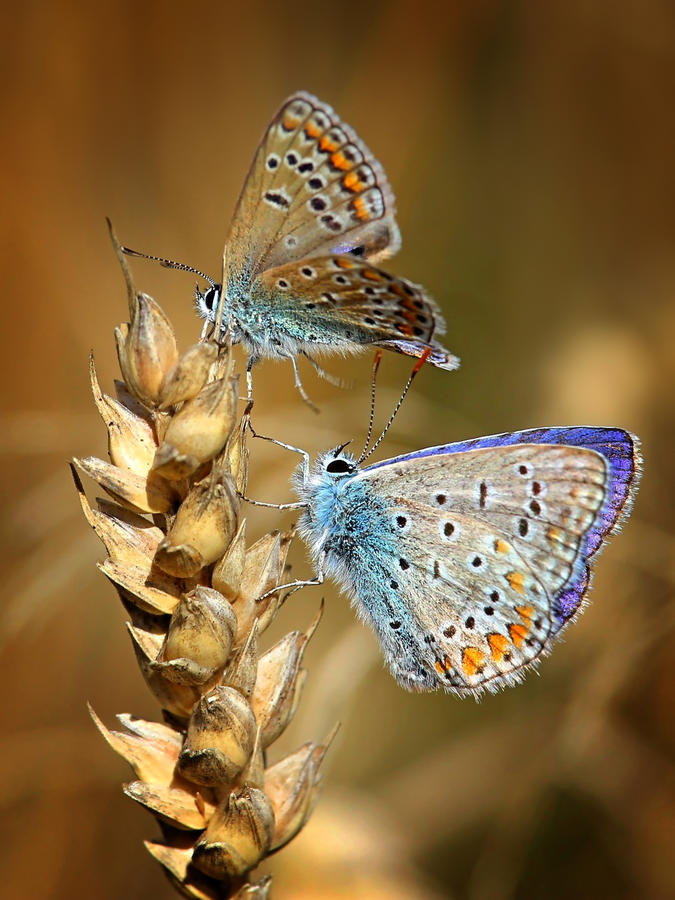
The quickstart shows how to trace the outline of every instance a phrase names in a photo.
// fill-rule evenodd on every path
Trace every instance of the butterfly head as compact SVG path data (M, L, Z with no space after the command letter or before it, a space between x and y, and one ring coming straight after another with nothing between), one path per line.
M195 287L195 307L200 317L210 321L215 322L218 307L220 300L222 285L214 283L211 283L207 290L201 291L198 284Z
M348 442L324 453L319 457L315 468L323 478L333 481L337 481L346 476L351 476L358 468L357 462L351 454L345 452L345 447L351 442Z
M339 483L352 477L358 470L358 465L355 457L345 451L346 443L337 447L322 453L318 456L311 467L305 463L299 466L294 476L294 486L303 499L311 504L317 496L324 494L326 490L332 494L334 489Z
M341 508L341 498L343 491L358 471L358 465L355 457L344 451L346 444L320 454L311 467L301 464L294 476L293 481L296 492L306 508L298 523L301 535L320 550L323 545L326 529L330 529Z

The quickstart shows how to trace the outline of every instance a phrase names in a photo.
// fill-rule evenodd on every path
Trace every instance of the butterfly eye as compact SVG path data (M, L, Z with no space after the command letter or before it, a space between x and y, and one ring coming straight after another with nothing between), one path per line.
M340 474L352 472L354 469L354 465L343 459L338 459L330 462L326 467L326 472L333 474Z
M214 311L219 303L220 293L220 286L209 287L203 294L202 299L205 307L210 311Z

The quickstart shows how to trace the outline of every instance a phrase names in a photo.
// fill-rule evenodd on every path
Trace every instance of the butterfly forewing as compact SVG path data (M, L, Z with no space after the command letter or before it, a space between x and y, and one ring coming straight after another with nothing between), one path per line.
M271 122L258 148L235 211L225 252L227 283L234 289L267 269L320 254L355 251L364 258L380 258L397 250L400 240L394 216L394 198L382 169L364 144L348 126L342 123L330 107L311 95L301 92L288 99Z
M428 456L365 469L360 476L388 507L391 529L396 535L397 556L384 563L400 597L405 597L410 628L415 632L410 644L422 649L421 660L408 659L409 672L398 663L397 677L410 686L418 686L421 670L431 674L428 686L444 685L464 693L509 681L546 651L559 626L555 617L556 599L584 565L583 542L606 498L607 465L600 453L575 447L526 444ZM400 628L394 637L384 629L380 630L383 643L401 640Z

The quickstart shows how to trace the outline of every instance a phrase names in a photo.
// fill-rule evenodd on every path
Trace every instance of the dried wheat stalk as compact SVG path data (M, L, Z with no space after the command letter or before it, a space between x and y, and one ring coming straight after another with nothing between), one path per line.
M117 399L101 393L92 359L89 370L95 402L108 430L110 462L89 457L74 460L73 472L85 516L109 554L99 567L114 584L130 619L128 627L139 668L162 709L164 723L147 722L125 714L118 717L126 731L109 731L91 710L95 722L110 746L128 761L138 779L125 786L125 793L156 816L163 839L145 843L150 853L162 864L177 889L190 898L264 898L269 894L270 876L252 883L250 874L260 861L292 839L306 822L317 796L319 767L329 742L308 744L268 767L265 752L284 730L295 712L307 672L301 668L303 653L317 622L306 632L292 631L265 653L258 651L259 638L277 614L282 602L276 593L257 603L258 598L281 581L291 534L272 532L248 548L239 499L247 480L246 420L237 421L238 386L228 349L203 341L179 356L174 331L155 300L136 291L125 261L113 237L127 283L131 321L115 331L123 382L116 382ZM89 505L77 469L96 481L110 497Z

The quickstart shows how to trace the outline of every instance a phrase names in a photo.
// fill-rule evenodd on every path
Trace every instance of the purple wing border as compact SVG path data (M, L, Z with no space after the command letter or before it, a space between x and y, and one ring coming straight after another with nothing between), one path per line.
M593 525L586 535L580 556L579 566L564 589L555 600L555 614L561 628L568 623L579 609L590 586L591 574L587 563L601 548L608 534L617 530L621 522L630 512L640 478L642 465L639 440L634 434L618 428L604 427L575 426L571 427L549 427L499 434L425 449L374 464L364 469L364 473L396 463L407 462L427 457L454 454L475 450L526 444L566 445L591 449L601 454L608 464L608 482L607 497Z

